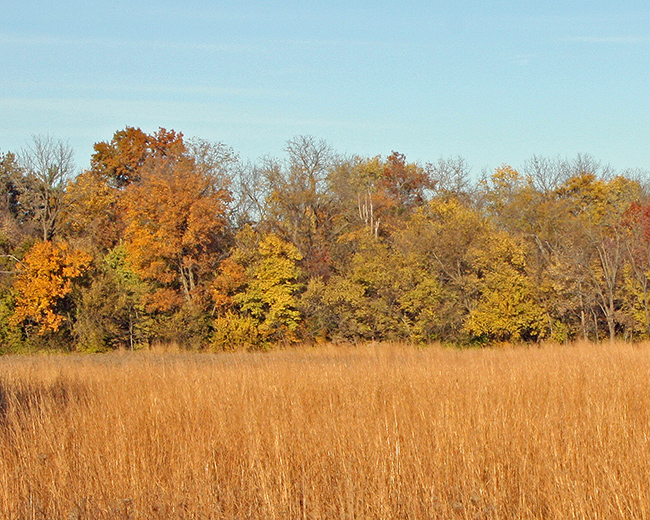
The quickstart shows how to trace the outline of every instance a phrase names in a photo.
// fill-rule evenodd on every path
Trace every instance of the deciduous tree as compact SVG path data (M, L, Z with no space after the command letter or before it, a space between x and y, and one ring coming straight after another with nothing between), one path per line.
M526 271L526 257L524 247L505 232L494 230L485 235L482 247L474 248L471 254L473 266L476 271L476 279L479 295L475 305L469 312L464 328L474 336L484 340L515 343L522 341L538 340L544 337L548 321L543 309L536 300L533 284Z
M70 248L67 243L46 241L36 243L18 265L18 276L14 286L16 293L15 313L13 317L13 323L35 326L39 335L58 331L70 318L70 301L68 297L72 291L74 281L85 273L90 265L91 257L84 252Z
M24 172L20 193L20 204L28 210L34 221L38 223L42 241L49 241L54 237L63 205L63 193L65 185L72 177L74 173L73 151L69 145L50 136L34 136L31 144L20 153L19 162Z
M224 252L224 234L227 222L227 211L230 195L222 181L209 170L197 167L195 161L184 155L149 159L139 171L140 179L127 187L121 199L121 207L126 228L124 233L125 243L132 264L142 278L156 282L158 289L151 299L151 305L162 310L170 310L177 307L184 301L196 304L203 302L204 288L203 282L212 274Z
M80 349L88 351L100 351L108 349L123 348L135 349L149 343L153 335L153 321L144 304L146 295L151 291L149 284L142 280L129 264L127 250L122 244L112 249L98 262L90 282L79 290L77 315L73 328L73 332Z
M292 340L300 322L300 314L297 308L296 294L298 287L299 268L297 264L303 257L295 246L274 234L267 234L260 239L255 256L247 268L247 282L244 290L234 295L234 299L239 305L242 312L251 316L257 321L259 331L265 339Z
M123 130L117 131L110 142L97 142L94 147L95 151L91 159L91 169L102 176L112 187L123 188L140 179L140 170L149 159L157 159L181 155L187 151L183 140L183 134L161 128L154 134L147 134L139 128L127 127Z
M585 303L592 303L595 307L591 312L595 316L596 310L604 319L610 340L616 339L617 327L623 323L621 311L624 299L623 269L626 260L623 222L625 213L633 202L638 201L641 195L640 184L617 175L610 180L600 179L589 172L571 178L558 189L558 197L566 202L568 211L566 220L570 233L565 241L557 248L556 253L560 259L568 268L566 272L571 274L581 302L581 320L584 332L585 327Z
M121 195L120 191L110 186L100 174L92 169L80 174L67 186L64 197L65 206L61 217L63 234L67 237L82 241L88 250L92 250L100 255L105 253L117 245L122 236L124 226L118 211L118 201Z

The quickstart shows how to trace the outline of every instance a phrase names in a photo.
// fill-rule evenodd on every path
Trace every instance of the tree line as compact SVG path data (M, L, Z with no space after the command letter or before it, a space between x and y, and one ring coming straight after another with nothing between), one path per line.
M650 337L650 188L647 171L617 172L586 155L571 159L532 157L519 171L505 164L474 179L466 162L458 157L420 165L395 152L385 157L343 156L315 137L299 136L287 142L285 158L265 158L246 165L230 147L161 128L151 135L129 126L95 145L89 168L75 176L72 151L65 143L48 136L36 136L23 151L0 154L0 352L42 349L97 351L172 342L194 349L262 349L278 343L313 342L403 341L412 343L445 342L458 344L621 339L638 340Z

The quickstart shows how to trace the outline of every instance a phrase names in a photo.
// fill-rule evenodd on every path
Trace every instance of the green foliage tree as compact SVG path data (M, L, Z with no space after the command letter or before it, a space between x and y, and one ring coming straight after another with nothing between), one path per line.
M432 329L430 335L434 339L461 342L468 341L464 324L468 314L474 307L479 296L479 287L473 261L472 252L486 242L490 229L486 220L467 200L461 200L448 194L434 198L415 212L402 230L395 238L397 244L426 275L426 279L438 288L438 305L436 309L437 320L429 325Z
M301 317L297 307L298 278L301 273L297 263L303 258L295 246L272 233L260 235L247 225L236 237L237 246L230 257L222 262L219 272L212 285L212 293L217 316L214 322L213 344L216 348L227 350L240 347L259 348L273 341L291 342L295 340Z
M109 349L124 348L132 350L149 344L153 334L153 321L144 304L146 296L150 290L149 285L140 278L130 265L126 248L120 244L104 256L96 269L88 286L80 289L78 299L78 311L73 330L79 348L86 351L101 351Z
M650 203L642 204L637 202L632 204L625 214L623 221L624 244L627 260L624 270L624 278L628 293L631 297L628 308L633 317L632 322L635 329L635 333L645 338L650 337Z

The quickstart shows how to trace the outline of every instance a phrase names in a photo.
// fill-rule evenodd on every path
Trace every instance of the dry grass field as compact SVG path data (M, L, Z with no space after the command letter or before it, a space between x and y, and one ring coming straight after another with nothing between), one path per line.
M200 519L394 519L460 518L465 519L625 519L650 518L650 346L617 344L460 351L433 347L420 350L404 346L325 347L256 354L119 353L91 356L0 357L0 518L7 519Z

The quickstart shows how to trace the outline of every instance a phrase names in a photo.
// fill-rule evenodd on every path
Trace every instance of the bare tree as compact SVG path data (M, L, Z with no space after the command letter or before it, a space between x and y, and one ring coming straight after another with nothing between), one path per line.
M543 193L549 193L555 190L571 178L580 175L589 174L599 179L608 180L614 177L617 172L609 165L604 165L589 154L579 154L573 159L557 157L551 158L535 155L525 162L522 171L529 178L536 189Z
M335 160L335 154L326 142L310 136L298 136L288 142L286 149L288 156L287 161L267 160L261 173L264 182L266 217L270 225L285 238L296 244L306 257L319 229L327 218L326 211L330 197L327 191L327 178Z
M75 168L72 149L68 144L49 135L34 135L30 144L19 153L19 162L25 173L20 198L23 205L31 211L33 220L39 224L43 241L50 240L54 237L58 218L61 212L63 190L67 181L72 178Z
M186 146L188 150L188 154L195 162L197 167L207 175L216 180L218 185L224 189L229 189L239 161L239 157L233 149L225 144L220 142L214 142L199 138L193 138L186 141Z
M542 156L534 155L524 165L523 172L531 181L533 186L542 193L550 193L556 189L571 176L570 169L565 160L559 159L550 159Z
M465 159L460 156L455 157L441 158L435 163L427 164L426 167L435 184L434 191L436 195L450 195L456 197L461 197L470 194L473 190L470 174L470 168Z
M233 187L234 200L233 209L236 225L240 227L245 224L257 223L266 220L266 206L265 202L269 195L268 191L269 185L266 180L266 173L268 168L273 168L274 161L267 157L262 159L262 166L257 166L250 162L245 163L241 163L234 178Z

